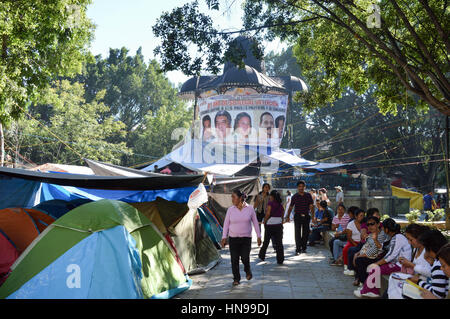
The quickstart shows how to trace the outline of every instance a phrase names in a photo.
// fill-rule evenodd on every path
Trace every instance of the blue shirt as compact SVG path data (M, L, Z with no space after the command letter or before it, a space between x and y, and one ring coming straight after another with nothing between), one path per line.
M324 211L322 210L316 209L315 212L315 217L320 220L322 219Z
M428 194L423 197L424 205L424 210L430 210L432 209L432 205L433 197L430 195Z

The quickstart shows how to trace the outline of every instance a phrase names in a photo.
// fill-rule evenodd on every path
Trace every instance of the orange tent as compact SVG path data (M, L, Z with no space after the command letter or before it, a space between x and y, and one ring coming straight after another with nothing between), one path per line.
M55 219L47 214L41 211L34 209L25 209L34 221L39 231L40 232L41 232L49 225L55 221Z
M11 240L15 245L20 255L39 234L41 229L45 229L46 227L41 221L48 224L46 221L51 221L46 217L45 217L40 214L44 214L35 210L19 208L8 208L0 210L0 228ZM27 212L31 210L31 214Z

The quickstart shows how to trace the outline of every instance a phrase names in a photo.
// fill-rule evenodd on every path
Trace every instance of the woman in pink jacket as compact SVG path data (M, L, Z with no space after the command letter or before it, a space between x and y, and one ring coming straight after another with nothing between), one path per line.
M225 247L228 237L228 241L230 246L230 254L232 267L232 271L234 279L233 285L238 285L241 278L239 268L239 258L243 262L247 280L252 280L252 274L250 266L250 256L252 236L252 223L257 235L258 246L261 246L261 236L258 221L253 207L245 202L246 195L236 188L232 193L232 201L233 205L227 211L224 223L222 241L221 240L222 247Z

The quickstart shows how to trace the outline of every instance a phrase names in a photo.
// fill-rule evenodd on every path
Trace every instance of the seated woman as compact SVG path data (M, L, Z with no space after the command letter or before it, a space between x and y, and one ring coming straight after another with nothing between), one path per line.
M406 237L402 234L400 232L401 227L391 217L383 221L383 229L390 239L388 247L388 251L384 257L367 267L367 268L372 270L365 281L363 287L354 291L354 295L358 297L367 297L376 298L380 297L379 292L379 287L373 287L372 280L373 275L379 276L383 275L387 275L401 270L401 264L398 259L402 257L406 258L410 258L412 252L411 247ZM378 278L378 282L380 282L382 278ZM374 272L378 269L377 273ZM369 285L369 280L371 281Z
M344 268L344 274L348 271L348 255L347 253L349 248L352 247L357 246L361 240L361 223L365 216L365 211L360 209L355 212L355 219L348 224L346 229L347 235L347 243L343 249L342 256L343 254Z
M320 240L322 232L327 231L331 229L332 219L332 215L329 209L326 201L322 201L321 200L320 205L323 211L323 214L321 219L316 227L313 227L311 233L309 237L309 246L314 246L316 241Z
M264 261L265 259L266 251L271 240L276 252L277 264L282 264L284 261L284 250L282 241L283 233L283 221L284 209L282 205L282 200L280 195L277 190L272 190L270 193L266 214L264 218L264 226L265 224L264 240L261 248L259 252L259 258Z
M355 264L354 262L355 258L355 254L360 251L362 247L365 243L366 239L369 235L370 232L368 231L367 220L370 216L374 216L380 219L380 214L378 208L369 208L367 211L366 217L364 219L361 224L361 240L359 244L355 246L348 249L347 256L349 261L348 266L348 270L344 272L345 275L354 276L355 274ZM380 230L382 230L382 225L380 222Z
M411 261L403 257L399 258L399 261L402 265L402 273L411 274L411 275L415 274L419 275L422 280L426 280L426 278L431 276L431 265L425 258L425 249L422 243L417 239L426 231L430 229L426 226L415 224L411 224L406 227L405 235L413 248L413 253ZM390 299L403 299L402 292L402 287L405 279L399 279L399 276L396 275L397 273L390 274L388 290L386 292L386 297Z
M349 216L346 212L345 206L341 202L337 208L337 215L333 217L331 228L332 231L335 231L334 236L329 242L329 245L332 256L332 265L337 265L341 264L338 260L342 253L342 250L346 243L346 235L345 231L350 220ZM336 247L334 244L336 241Z
M426 291L421 294L424 299L443 299L447 297L448 291L449 278L446 275L441 268L441 261L436 257L441 248L447 244L447 240L443 234L438 229L433 229L425 232L419 236L419 240L425 248L425 258L429 259L432 263L431 270L431 277L427 280L422 280L418 274L408 279L426 290Z
M355 280L354 285L358 286L367 279L367 267L371 264L377 261L382 258L383 249L383 245L386 240L388 240L388 237L384 231L380 229L380 219L374 216L370 216L366 222L370 233L360 251L356 254L355 259Z
M448 243L442 247L439 251L437 255L437 257L441 264L441 269L448 278L450 278L450 243ZM450 299L449 289L449 285L447 285L447 299Z

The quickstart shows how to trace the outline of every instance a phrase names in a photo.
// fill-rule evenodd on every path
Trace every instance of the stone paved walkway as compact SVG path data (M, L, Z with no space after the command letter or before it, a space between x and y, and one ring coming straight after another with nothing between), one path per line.
M352 285L353 277L343 275L343 268L329 265L330 252L322 245L308 248L308 253L295 256L294 232L293 223L284 224L284 233L285 261L283 265L277 265L274 251L270 243L265 263L260 263L257 256L258 250L255 237L253 241L251 255L251 264L253 276L252 281L246 281L242 263L241 266L241 285L232 287L232 274L228 246L221 251L222 261L214 268L207 273L191 276L193 284L190 289L176 297L180 299L239 299L243 298L256 299L266 298L289 299L300 299L304 298L313 299L355 299L353 292L356 288Z

